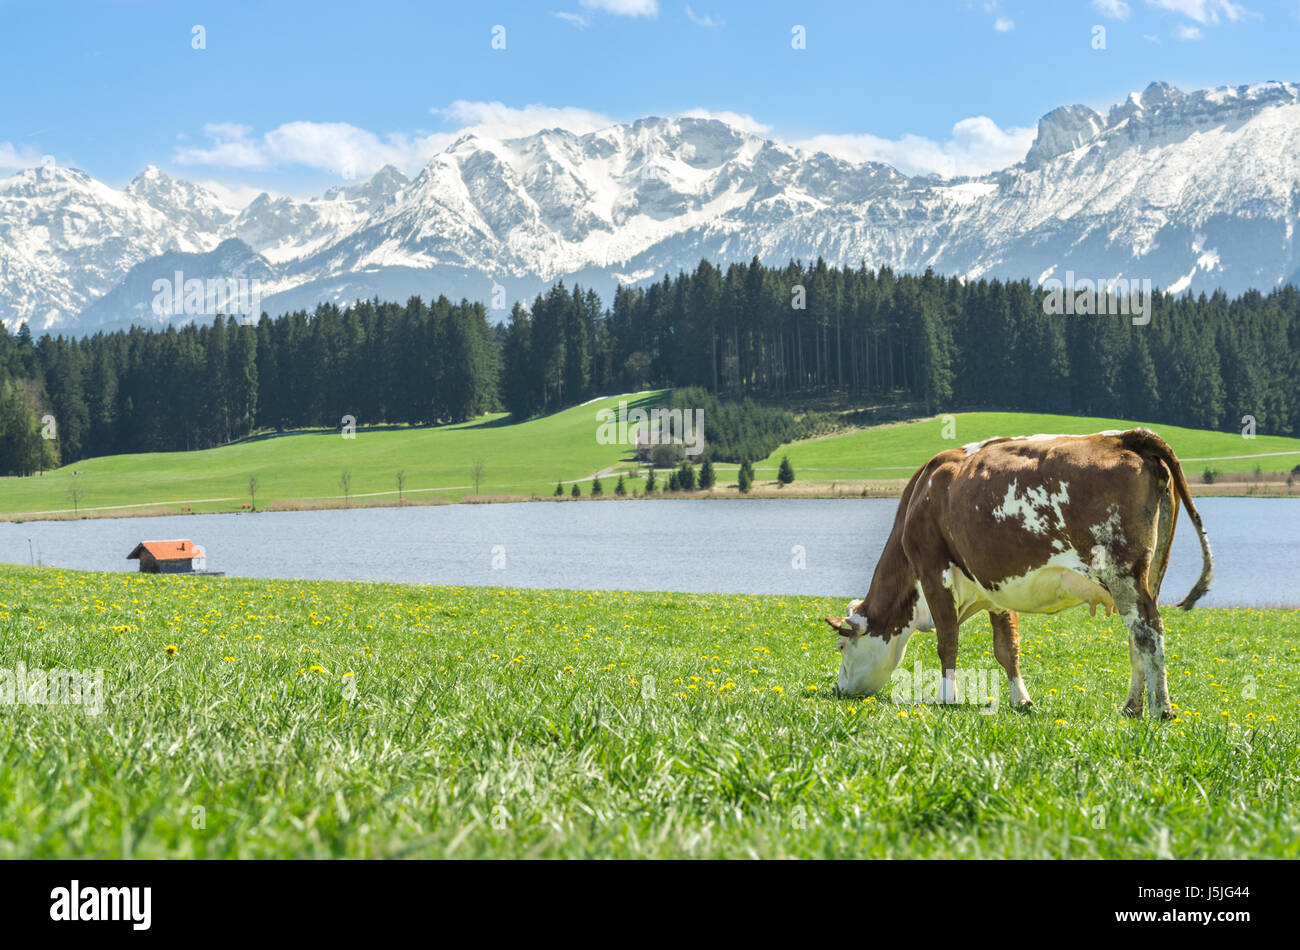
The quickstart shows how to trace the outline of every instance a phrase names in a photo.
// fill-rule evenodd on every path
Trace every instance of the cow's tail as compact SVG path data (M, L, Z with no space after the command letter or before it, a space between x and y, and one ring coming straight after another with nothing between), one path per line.
M1161 461L1170 473L1178 497L1182 502L1198 534L1203 560L1201 573L1191 591L1177 606L1188 611L1208 591L1213 579L1213 558L1207 534L1203 527L1202 520L1191 498L1187 483L1180 463L1172 448L1156 433L1145 429L1135 429L1121 434L1122 443L1125 448L1149 458Z

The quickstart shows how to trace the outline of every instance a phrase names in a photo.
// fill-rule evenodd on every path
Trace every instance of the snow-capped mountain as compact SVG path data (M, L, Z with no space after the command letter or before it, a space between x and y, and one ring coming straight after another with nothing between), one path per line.
M111 188L72 168L34 169L0 180L0 317L11 326L29 319L35 330L85 332L127 320L146 323L182 319L150 308L153 281L183 269L188 277L254 277L262 283L263 309L273 312L373 296L400 300L412 294L490 299L495 283L506 287L509 300L527 297L556 279L578 279L607 295L616 282L634 283L713 261L814 259L981 277L1143 277L1174 291L1270 289L1300 273L1294 230L1300 210L1300 87L1285 82L1187 92L1157 82L1103 114L1083 105L1064 106L1044 116L1024 162L978 179L909 178L887 165L807 153L707 118L648 118L579 136L557 128L507 141L468 135L454 142L409 180L392 167L308 201L260 196L242 210L225 206L214 194L149 167L123 191Z
M52 165L28 169L0 181L0 318L13 328L24 319L40 330L68 325L83 309L115 288L132 266L170 251L201 252L215 248L235 218L234 209L224 208L214 195L185 182L173 182L154 167L146 168L126 189L116 190L75 169Z

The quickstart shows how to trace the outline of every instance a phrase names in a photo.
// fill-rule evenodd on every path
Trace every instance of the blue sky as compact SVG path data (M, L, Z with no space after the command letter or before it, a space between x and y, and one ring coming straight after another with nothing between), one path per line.
M820 147L846 157L884 159L910 172L979 173L1022 158L1039 116L1059 105L1081 101L1101 110L1156 79L1187 88L1300 78L1300 0L862 0L858 2L702 0L568 0L338 3L318 2L0 2L0 176L50 157L118 186L151 162L180 177L226 186L241 199L261 191L311 195L348 176L363 177L389 161L411 172L467 128L504 137L559 125L580 132L646 115L723 114L778 141ZM1105 49L1093 49L1095 27L1105 27ZM807 47L793 49L795 27L803 27Z

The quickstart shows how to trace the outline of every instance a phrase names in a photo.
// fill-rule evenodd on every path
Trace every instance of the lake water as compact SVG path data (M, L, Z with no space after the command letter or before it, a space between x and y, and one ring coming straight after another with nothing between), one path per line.
M697 592L863 596L897 508L896 499L740 499L736 500L659 500L461 505L0 524L0 561L92 570L134 571L124 556L141 540L191 538L207 551L207 568L239 576L550 588L658 590ZM1300 606L1300 502L1287 499L1197 499L1216 557L1216 582L1203 606ZM1190 589L1200 568L1199 550L1190 521L1181 514L1163 599L1177 601Z

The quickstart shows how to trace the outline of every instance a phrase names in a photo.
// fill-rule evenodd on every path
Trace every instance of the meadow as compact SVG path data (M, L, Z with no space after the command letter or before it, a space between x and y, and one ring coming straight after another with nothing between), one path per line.
M1295 781L1300 751L1300 610L1167 610L1170 689L1179 718L1166 724L1120 717L1130 672L1122 626L1079 609L1052 617L1022 617L1022 666L1037 707L1029 713L896 702L889 691L862 700L833 695L838 658L821 616L843 610L843 599L561 591L167 577L0 566L0 670L103 669L102 712L74 705L0 704L0 857L1180 857L1300 857ZM964 627L959 666L997 672L987 621ZM935 668L934 634L917 634L903 666Z
M1082 434L1144 426L1158 432L1178 453L1189 481L1199 488L1200 477L1206 468L1225 473L1252 473L1258 465L1264 472L1285 472L1300 464L1300 439L1259 434L1247 440L1238 432L1218 432L1106 418L1023 413L974 412L953 414L950 439L944 439L945 423L941 418L883 425L783 446L758 465L761 470L775 472L783 455L788 455L797 472L821 481L872 478L907 478L917 467L939 451L994 437L1041 433Z
M455 426L360 430L350 439L336 431L292 433L255 438L205 451L99 457L27 478L0 477L0 518L150 515L271 509L441 503L474 500L551 499L559 482L567 496L576 482L582 495L590 495L592 478L601 473L604 496L611 497L619 472L634 472L631 447L597 442L597 412L625 401L633 408L663 404L666 391L653 391L630 396L612 397L518 424L499 414ZM938 451L994 436L1039 433L1087 433L1142 424L1123 420L1070 416L983 412L955 414L950 428L943 416L852 430L782 446L755 466L757 495L777 492L775 478L782 456L790 456L798 481L783 493L825 495L848 493L897 494L910 474ZM1231 433L1154 426L1180 454L1195 492L1207 491L1200 477L1207 467L1224 473L1285 472L1300 463L1300 439L1261 435L1250 441ZM736 464L720 463L714 494L735 495ZM644 490L644 478L629 473L625 486L629 494ZM472 484L475 461L483 462L480 484ZM346 496L339 479L344 470L352 475ZM395 479L399 470L406 474L400 500ZM250 476L259 482L255 500L247 490ZM79 494L74 504L69 490L75 485ZM1273 492L1291 491L1275 482Z
M614 397L522 423L510 424L504 414L489 415L455 426L359 430L346 439L339 430L304 432L254 438L207 450L110 456L83 460L40 476L0 478L0 513L47 512L74 508L68 493L75 481L83 491L77 507L88 510L131 505L177 514L183 506L193 512L229 511L253 504L248 488L249 477L258 479L256 507L362 504L398 505L397 472L406 474L402 495L408 503L458 500L481 493L551 496L556 483L588 478L631 454L627 446L598 444L596 412L626 400L631 408L653 404L663 395L658 391L634 396ZM484 461L481 483L476 491L471 474L476 459ZM353 476L347 500L339 478L345 469ZM115 517L134 512L119 509L108 512Z

